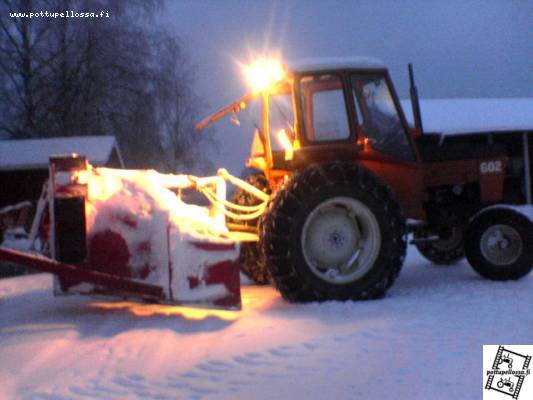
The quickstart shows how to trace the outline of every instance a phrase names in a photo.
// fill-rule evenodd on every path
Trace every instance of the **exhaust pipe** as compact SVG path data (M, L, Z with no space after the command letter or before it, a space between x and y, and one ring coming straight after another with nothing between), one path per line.
M408 66L410 86L410 96L415 126L420 132L423 136L423 128L421 115L420 108L418 93L414 80L414 75L413 68L411 63L409 63Z

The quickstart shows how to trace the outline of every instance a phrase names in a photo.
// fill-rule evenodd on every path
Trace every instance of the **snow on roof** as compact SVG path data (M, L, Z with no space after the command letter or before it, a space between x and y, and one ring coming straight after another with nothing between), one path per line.
M314 58L298 60L293 62L286 63L291 71L298 72L313 71L335 69L382 69L387 67L381 60L371 57L330 57L328 58Z
M80 137L63 137L40 139L6 140L0 141L0 170L13 170L34 169L47 168L49 161L49 156L55 154L78 153L86 156L89 162L95 166L103 166L108 162L112 154L113 149L115 149L121 164L123 164L120 152L116 140L114 136L84 136Z
M488 132L533 131L533 98L487 98L483 99L429 99L420 101L423 127L425 132L436 132L451 135ZM411 105L409 100L402 100L402 106L409 122L413 124Z

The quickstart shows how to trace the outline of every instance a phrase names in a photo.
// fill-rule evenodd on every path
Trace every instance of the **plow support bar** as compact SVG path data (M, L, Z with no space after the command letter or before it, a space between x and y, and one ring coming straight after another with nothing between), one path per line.
M119 292L140 295L160 300L164 298L163 288L159 286L143 283L129 279L87 269L77 266L60 262L40 256L0 247L0 260L20 264L38 270L51 273L67 279L90 283L112 289Z

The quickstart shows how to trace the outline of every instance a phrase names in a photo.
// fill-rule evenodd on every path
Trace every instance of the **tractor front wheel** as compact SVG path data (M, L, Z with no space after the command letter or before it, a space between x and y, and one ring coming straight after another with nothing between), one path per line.
M472 219L467 230L465 241L466 256L473 269L481 275L492 280L516 280L529 273L533 266L533 224L528 217L512 209L500 207L486 210L481 212Z
M261 230L263 253L274 284L285 299L295 302L336 299L341 300L372 299L382 297L397 277L403 262L406 249L404 217L401 208L388 187L371 172L353 163L340 161L323 164L315 164L295 174L275 196L264 218Z

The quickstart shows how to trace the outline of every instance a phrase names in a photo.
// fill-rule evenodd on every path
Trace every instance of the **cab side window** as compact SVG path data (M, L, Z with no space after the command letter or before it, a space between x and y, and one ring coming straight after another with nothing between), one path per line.
M301 88L302 104L306 136L309 141L327 141L344 140L350 138L350 131L343 89L342 80L337 76L328 74L313 76L306 76L301 79Z
M383 76L367 75L354 75L351 80L358 121L360 127L374 149L386 154L408 160L414 160L414 155L409 143L405 130L399 116L386 80Z

